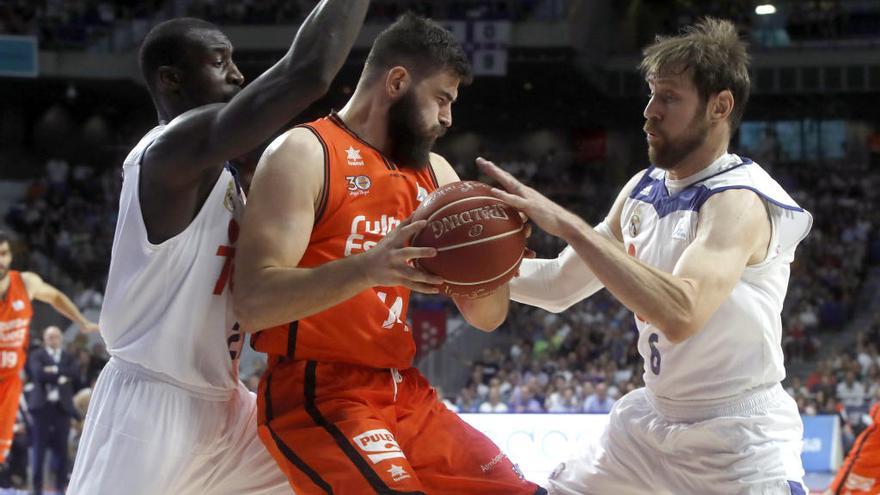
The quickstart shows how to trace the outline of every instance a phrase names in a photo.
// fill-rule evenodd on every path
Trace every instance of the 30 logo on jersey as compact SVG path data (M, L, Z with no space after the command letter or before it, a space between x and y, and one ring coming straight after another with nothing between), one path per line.
M363 175L359 175L355 176L346 176L346 178L348 185L347 189L350 196L359 196L368 194L372 185L372 181L369 176Z

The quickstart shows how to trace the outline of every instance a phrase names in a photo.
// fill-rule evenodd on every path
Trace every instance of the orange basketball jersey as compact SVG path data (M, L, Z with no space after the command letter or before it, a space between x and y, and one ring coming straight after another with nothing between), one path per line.
M5 296L0 302L0 380L18 376L25 363L29 337L29 326L33 313L31 301L19 272L15 271L9 271L10 283Z
M323 146L325 159L323 192L310 240L299 267L313 267L368 250L413 213L423 199L438 186L431 166L418 170L397 167L392 161L348 129L335 113L302 126L314 133ZM304 360L342 362L378 368L410 368L415 351L411 330L406 324L409 290L403 287L373 287L329 309L292 323L261 331L253 337L253 347L258 351Z

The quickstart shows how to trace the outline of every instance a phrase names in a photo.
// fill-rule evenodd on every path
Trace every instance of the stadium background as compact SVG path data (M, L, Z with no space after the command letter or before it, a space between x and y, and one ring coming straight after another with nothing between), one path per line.
M374 35L407 9L441 20L465 43L478 77L453 106L454 126L437 146L464 178L477 178L472 158L482 154L593 222L600 220L624 181L647 162L642 124L648 89L637 72L639 50L657 34L669 34L707 14L733 19L752 48L752 96L731 150L760 162L816 217L812 233L798 251L783 315L788 390L797 400L806 421L818 420L806 447L816 460L808 481L813 489L824 489L834 458L847 450L864 425L866 408L880 400L880 269L880 237L877 232L880 149L880 2L866 0L784 1L763 5L753 1L545 0L442 1L374 0L358 43L328 94L292 123L309 120L341 107L350 95ZM137 67L136 46L153 24L176 15L196 15L218 23L236 46L234 59L249 81L282 56L313 0L0 0L0 228L14 235L15 269L33 270L69 294L93 319L98 317L114 228L122 157L157 120ZM418 365L460 413L494 412L571 414L605 409L612 399L641 384L641 360L636 351L632 315L604 292L558 315L514 304L504 326L491 335L470 329L443 298L416 296L410 316L419 348ZM108 357L98 337L87 338L72 326L64 337L81 364L80 388L88 390ZM528 451L543 424L566 425L561 416L512 416L511 429L495 433L503 447ZM39 302L31 333L36 347L45 325L65 322ZM242 380L254 387L263 363L251 352L242 358ZM530 244L541 256L554 256L563 246L537 231ZM556 434L551 450L585 433L573 428ZM245 171L254 166L260 150L237 161ZM513 441L517 428L531 431Z

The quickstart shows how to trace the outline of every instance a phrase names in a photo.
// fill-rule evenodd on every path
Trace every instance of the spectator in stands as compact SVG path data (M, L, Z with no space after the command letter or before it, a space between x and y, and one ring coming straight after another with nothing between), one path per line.
M554 392L548 399L547 412L554 413L576 413L581 412L580 401L579 401L573 386L568 385L563 388L561 392Z
M507 413L509 409L507 405L501 401L501 393L499 387L494 386L489 389L488 395L488 399L480 405L479 410L480 413Z
M595 387L595 392L585 400L583 409L585 413L595 413L605 414L610 412L615 400L608 396L608 389L606 383L598 383Z
M62 332L58 327L48 326L43 333L44 348L30 355L28 361L28 369L32 387L26 387L27 402L33 421L33 447L32 479L34 495L42 495L44 461L47 450L52 453L52 463L57 491L63 492L67 485L68 467L68 440L72 418L77 418L78 414L73 404L73 398L77 369L76 357L62 349Z
M865 401L866 393L865 387L860 381L856 380L856 374L852 371L847 371L845 381L837 384L836 390L837 398L842 401L845 406L850 407L862 407Z

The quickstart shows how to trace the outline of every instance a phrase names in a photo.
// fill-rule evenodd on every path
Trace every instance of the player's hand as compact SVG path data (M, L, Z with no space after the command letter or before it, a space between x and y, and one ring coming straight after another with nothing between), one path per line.
M435 294L439 292L439 285L443 283L443 278L426 272L415 267L413 260L434 257L437 253L436 248L408 246L409 241L427 225L427 221L423 220L413 222L409 217L372 248L362 254L363 264L366 275L372 286L404 286L412 290L428 294Z
M497 181L503 189L494 188L490 191L495 196L523 212L537 225L551 235L561 237L573 214L531 188L524 185L510 174L488 161L478 156L476 163L482 172Z
M99 332L99 326L95 322L88 321L84 324L80 325L80 331L85 334Z

